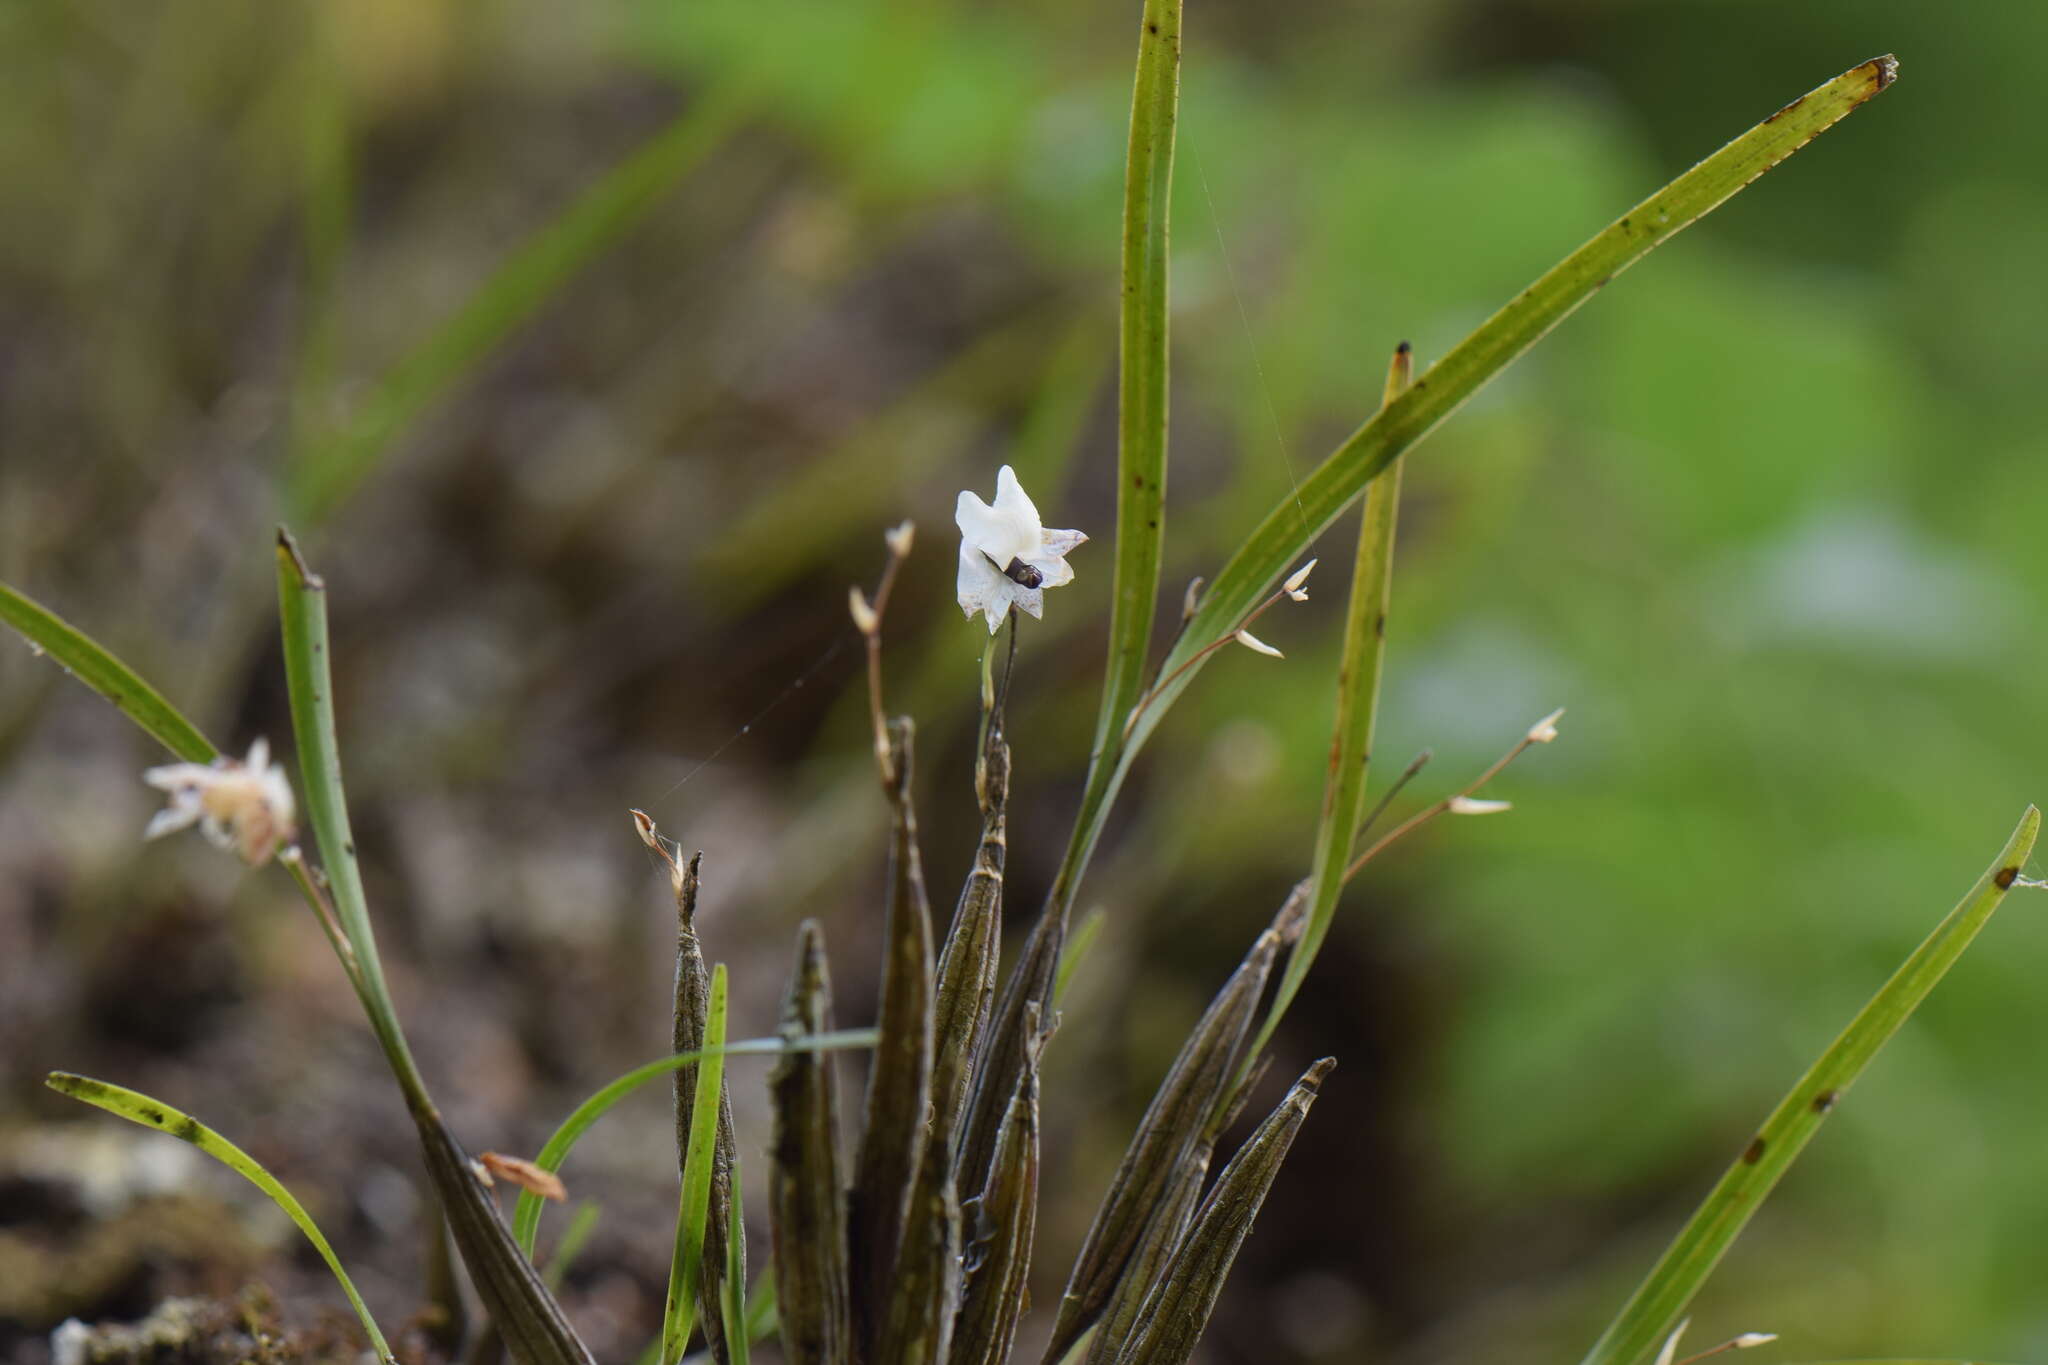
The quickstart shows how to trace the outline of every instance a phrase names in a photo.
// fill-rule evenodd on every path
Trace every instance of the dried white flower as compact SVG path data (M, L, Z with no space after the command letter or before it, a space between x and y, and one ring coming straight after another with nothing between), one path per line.
M956 523L962 535L957 584L958 602L968 618L979 612L985 615L991 635L999 629L1013 604L1035 618L1042 615L1042 591L1069 583L1074 573L1063 557L1088 538L1080 531L1044 529L1036 507L1022 489L1009 465L999 470L995 502L987 505L973 491L961 491L956 504Z
M911 520L905 520L885 533L885 541L892 555L899 559L907 558L913 546L915 527Z
M1511 803L1503 800L1478 799L1462 795L1450 797L1447 808L1450 814L1465 815L1482 815L1503 812L1511 809Z
M1284 658L1282 651L1253 636L1248 630L1240 629L1233 633L1236 642L1256 652L1276 658Z
M1283 590L1295 601L1300 602L1309 600L1304 585L1319 560L1312 559L1283 582Z
M1556 739L1558 734L1556 723L1565 712L1564 708L1559 708L1532 726L1527 734L1527 741L1531 743L1548 743Z
M245 762L222 756L210 764L182 763L146 769L143 780L168 794L166 807L154 816L145 830L144 839L154 839L197 823L207 839L220 849L236 852L253 867L267 861L294 833L295 807L291 788L282 770L270 766L267 741L260 738L253 743Z
M857 629L865 636L873 636L879 628L879 618L860 587L856 585L849 588L849 610Z

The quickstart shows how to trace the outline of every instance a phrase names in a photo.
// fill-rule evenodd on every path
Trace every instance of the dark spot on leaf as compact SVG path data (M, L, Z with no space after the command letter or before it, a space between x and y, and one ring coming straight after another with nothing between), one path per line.
M1766 1148L1766 1139L1759 1134L1752 1142L1745 1151L1742 1159L1745 1164L1753 1165L1760 1161Z

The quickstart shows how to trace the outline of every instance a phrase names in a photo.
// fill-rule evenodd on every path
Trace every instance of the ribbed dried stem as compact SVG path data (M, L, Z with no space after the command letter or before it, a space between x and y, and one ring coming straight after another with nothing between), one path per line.
M1280 947L1281 935L1269 927L1260 936L1194 1028L1162 1082L1137 1129L1079 1253L1061 1304L1044 1359L1057 1362L1098 1317L1112 1296L1124 1268L1216 1111L1227 1103L1227 1096L1240 1071L1243 1049Z
M785 1054L770 1076L774 1131L770 1177L770 1216L783 1354L789 1365L845 1365L852 1357L845 1212L836 1079L830 1054L795 1051ZM830 982L821 929L814 920L800 926L796 963L780 1023L785 1039L825 1033L831 1026Z
M963 1216L969 1230L965 1255L966 1283L949 1365L1000 1365L1007 1359L1026 1295L1026 1281L1034 1237L1039 1165L1038 1061L1046 1038L1034 1009L1027 1014L1027 1041L1018 1086L1007 1107L994 1152L988 1183Z
M1325 1076L1336 1063L1327 1057L1313 1064L1223 1170L1147 1298L1131 1338L1115 1355L1116 1365L1185 1365L1209 1319L1220 1289Z
M906 717L890 725L890 755L884 770L893 826L878 1032L865 1108L865 1119L849 1203L853 1322L858 1354L865 1358L881 1334L911 1195L924 1149L931 1094L934 971L929 904L921 867L911 789L913 725Z

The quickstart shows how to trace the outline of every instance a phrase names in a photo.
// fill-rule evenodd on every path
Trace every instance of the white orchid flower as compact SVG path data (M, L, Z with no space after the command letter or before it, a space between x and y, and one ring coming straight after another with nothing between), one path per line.
M295 808L292 790L282 770L270 766L267 741L259 738L252 744L246 762L223 756L210 764L182 763L147 769L142 776L147 783L168 793L167 806L153 817L143 834L146 841L198 824L207 839L222 850L237 852L252 867L272 857L279 845L293 837Z
M999 470L995 502L987 505L973 491L961 491L956 504L956 522L962 534L957 583L958 602L967 618L982 612L993 635L1001 626L1013 604L1035 618L1042 616L1043 590L1070 582L1074 573L1063 557L1088 538L1080 531L1044 529L1035 505L1022 489L1009 465Z

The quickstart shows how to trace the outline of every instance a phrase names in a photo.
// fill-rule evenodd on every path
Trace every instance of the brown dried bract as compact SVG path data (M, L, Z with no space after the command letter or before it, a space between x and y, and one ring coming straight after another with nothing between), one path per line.
M480 1154L479 1160L486 1171L493 1177L507 1181L542 1198L565 1203L567 1196L566 1188L560 1177L529 1160L487 1151Z

